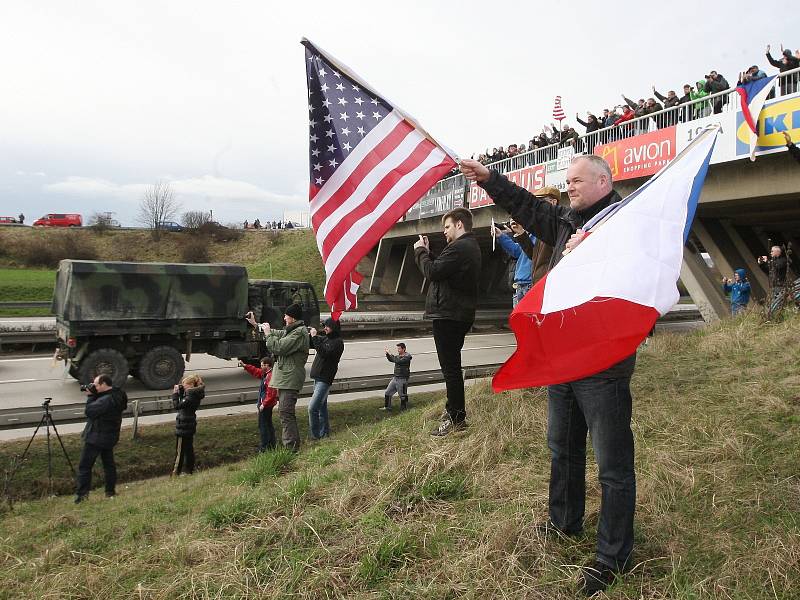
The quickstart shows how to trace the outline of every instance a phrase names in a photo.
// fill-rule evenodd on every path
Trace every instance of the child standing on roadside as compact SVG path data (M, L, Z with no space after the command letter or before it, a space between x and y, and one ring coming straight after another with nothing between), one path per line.
M270 355L261 359L261 369L248 364L239 363L250 375L261 380L257 405L260 436L259 452L275 449L276 445L275 431L272 420L273 407L278 403L278 390L269 387L272 375L272 368L274 364L274 360Z

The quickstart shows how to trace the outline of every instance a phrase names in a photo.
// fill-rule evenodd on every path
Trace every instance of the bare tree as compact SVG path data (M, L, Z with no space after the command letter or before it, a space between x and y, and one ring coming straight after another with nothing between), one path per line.
M203 211L187 211L181 216L182 225L188 229L198 229L207 223L212 221L211 213Z
M160 232L161 223L172 220L175 216L180 207L180 203L175 200L174 194L168 181L158 181L147 189L141 200L138 221L144 226L153 230L154 236L157 240Z

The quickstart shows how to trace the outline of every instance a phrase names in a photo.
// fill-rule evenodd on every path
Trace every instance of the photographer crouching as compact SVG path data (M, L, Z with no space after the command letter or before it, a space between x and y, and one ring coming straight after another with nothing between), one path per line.
M195 374L184 377L180 384L174 385L172 397L173 406L178 412L176 416L176 456L172 473L173 477L178 476L185 470L187 474L193 474L195 465L195 455L193 447L193 438L196 432L197 425L196 412L204 396L204 383L200 375Z
M108 498L114 497L117 474L113 453L113 449L119 439L123 411L126 409L128 400L126 393L121 389L113 387L111 377L106 374L99 374L91 384L81 388L87 392L85 412L87 420L82 436L84 443L78 467L75 504L87 500L91 486L92 470L98 456L102 458L105 480L105 493Z

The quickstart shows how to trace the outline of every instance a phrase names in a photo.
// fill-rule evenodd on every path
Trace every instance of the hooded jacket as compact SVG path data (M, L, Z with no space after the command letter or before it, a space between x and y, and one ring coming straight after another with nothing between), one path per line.
M338 365L344 350L344 344L340 334L340 326L338 321L334 321L334 325L330 334L326 335L322 333L310 338L310 344L315 349L316 353L310 372L310 377L315 380L321 380L329 385L333 383L338 369Z
M590 219L608 206L621 200L619 194L613 190L607 195L583 211L577 211L566 206L558 205L554 206L536 196L527 190L513 183L496 171L490 169L490 176L488 180L479 184L485 190L498 206L502 208L527 230L552 247L553 251L548 270L553 268L561 259L567 242L572 235ZM594 376L609 379L631 377L635 366L635 353Z
M517 236L512 237L505 233L503 233L496 239L504 251L516 261L514 276L514 283L531 284L532 268L530 257L524 252L521 244L517 242Z
M424 318L429 319L447 319L470 323L474 322L478 291L478 283L481 267L481 250L473 233L468 232L447 245L438 257L433 257L423 246L415 249L415 262L425 278L430 282L426 300Z
M106 449L113 448L119 439L123 411L126 409L128 400L127 395L123 389L114 388L97 395L92 395L87 398L85 410L87 421L81 437L87 443Z
M196 387L186 388L183 394L179 392L173 393L172 398L173 407L178 411L176 417L176 437L190 437L195 434L197 425L196 412L200 405L205 395L203 386Z
M283 389L298 391L302 389L305 379L305 366L309 353L309 336L303 321L299 320L280 330L271 330L266 339L266 347L276 358L276 362L273 368L273 374L269 386L279 390Z
M260 379L259 397L256 405L265 409L273 407L278 403L278 393L276 389L268 387L272 376L272 369L263 369L247 364L243 364L243 368L253 377Z
M749 303L751 291L751 285L746 279L746 270L741 268L735 270L735 273L739 275L739 281L735 281L730 284L726 283L722 285L725 293L730 293L730 299L731 305L738 305L745 306Z

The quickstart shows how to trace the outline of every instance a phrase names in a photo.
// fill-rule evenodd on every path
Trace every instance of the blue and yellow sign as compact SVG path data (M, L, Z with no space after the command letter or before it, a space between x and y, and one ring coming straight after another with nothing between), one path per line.
M767 103L761 111L758 122L759 137L756 152L765 152L785 147L787 143L782 132L788 132L794 140L800 140L800 97L796 96L788 99L780 99ZM737 114L736 141L736 156L747 156L749 152L749 129L740 110Z

